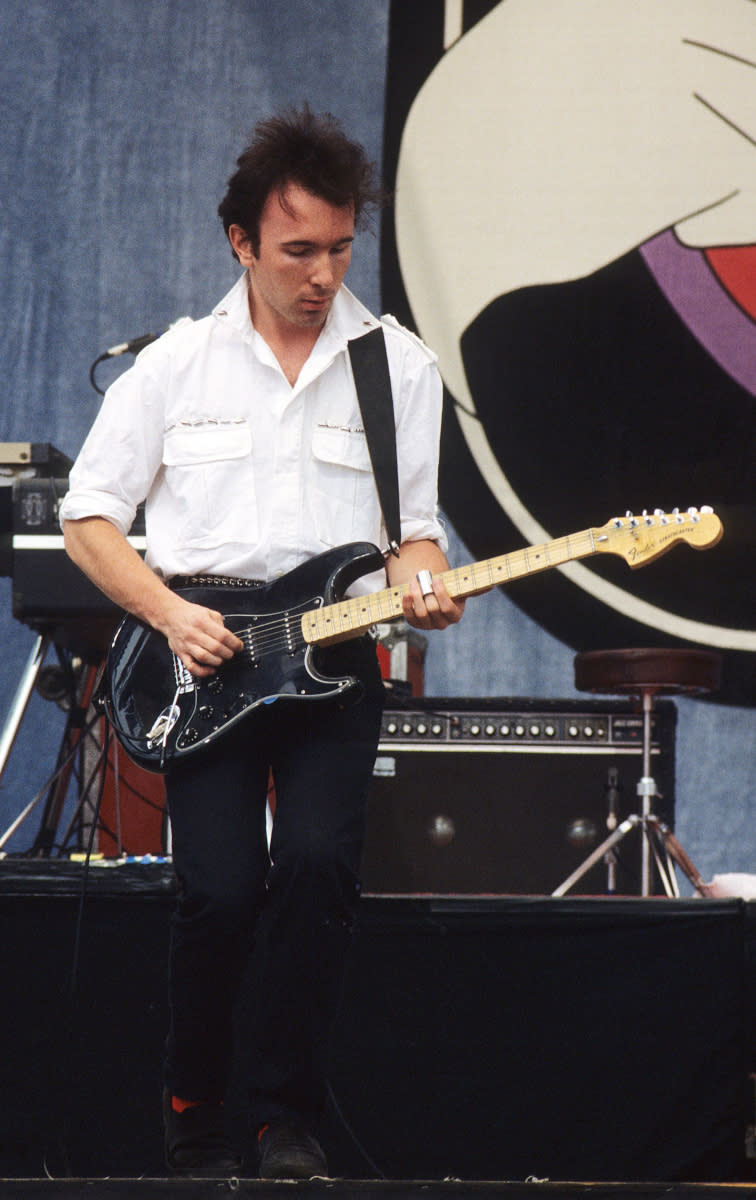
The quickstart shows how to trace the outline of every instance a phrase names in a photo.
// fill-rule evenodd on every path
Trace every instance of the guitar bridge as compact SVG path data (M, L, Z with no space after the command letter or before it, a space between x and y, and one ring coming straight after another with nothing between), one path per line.
M255 640L251 628L247 628L238 632L237 636L241 638L245 647L245 651L247 660L252 666L257 667L259 664L259 658L256 647Z

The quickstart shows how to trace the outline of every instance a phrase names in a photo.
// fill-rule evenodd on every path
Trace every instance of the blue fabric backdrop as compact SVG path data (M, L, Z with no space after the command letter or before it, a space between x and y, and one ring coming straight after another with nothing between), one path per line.
M295 0L285 5L255 0L73 0L5 0L0 9L0 79L5 111L0 126L0 276L4 308L0 340L4 387L0 441L49 442L74 458L100 402L88 381L89 364L108 346L166 326L183 313L202 315L224 292L237 274L214 212L226 179L254 121L283 105L307 99L315 109L335 112L378 160L381 153L389 0ZM679 705L677 809L679 837L704 875L727 870L756 871L753 772L756 749L752 712L683 700ZM427 694L466 696L507 695L573 697L572 653L522 614L505 594L498 592L472 602L459 629L430 639L426 675ZM0 834L42 784L54 763L63 714L35 695L0 786ZM0 581L2 721L35 638L11 616L10 579ZM379 310L378 229L359 238L348 282L368 305ZM33 841L37 821L30 818L6 849L23 850ZM459 564L471 557L452 532L452 560ZM110 365L98 377L105 384L117 368Z

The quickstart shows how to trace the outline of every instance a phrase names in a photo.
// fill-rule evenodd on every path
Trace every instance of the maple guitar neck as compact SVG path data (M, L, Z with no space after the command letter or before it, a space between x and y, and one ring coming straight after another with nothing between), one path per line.
M722 537L722 523L709 507L666 513L656 510L654 514L613 519L600 528L592 528L441 573L440 577L452 598L467 598L487 591L495 586L575 560L604 552L623 556L631 567L638 567L662 555L678 541L683 540L699 550L715 545ZM360 636L374 625L400 618L403 614L402 601L412 585L406 583L306 612L301 621L302 635L307 643L325 645Z
M462 567L449 569L439 575L452 599L466 598L483 593L498 585L596 552L595 537L598 531L590 529L538 546L532 546ZM410 582L326 606L305 614L302 620L303 634L307 642L325 645L355 637L367 632L373 625L392 621L403 616L403 598L410 590Z

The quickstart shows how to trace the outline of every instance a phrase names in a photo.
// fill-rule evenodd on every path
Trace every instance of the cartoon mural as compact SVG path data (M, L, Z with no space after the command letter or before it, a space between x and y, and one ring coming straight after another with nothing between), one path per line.
M460 535L478 559L556 537L634 510L712 505L726 525L722 543L704 555L678 548L643 571L631 572L617 559L574 564L513 586L510 597L548 630L577 650L616 646L692 645L715 648L724 655L724 681L719 700L744 705L756 701L753 566L756 356L756 2L741 0L531 0L392 4L384 174L395 186L394 221L383 230L383 305L416 328L437 352L449 399L441 479L441 502Z

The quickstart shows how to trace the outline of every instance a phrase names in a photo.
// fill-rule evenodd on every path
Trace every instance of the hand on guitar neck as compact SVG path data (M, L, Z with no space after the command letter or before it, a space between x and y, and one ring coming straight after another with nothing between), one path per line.
M460 621L464 611L465 601L462 597L455 599L450 596L440 573L449 569L448 561L436 543L428 540L404 542L400 547L398 556L390 555L385 566L389 584L393 588L410 583L410 590L404 595L402 603L403 615L408 624L420 630L441 630ZM432 590L424 595L417 577L421 570L428 570L433 577Z

